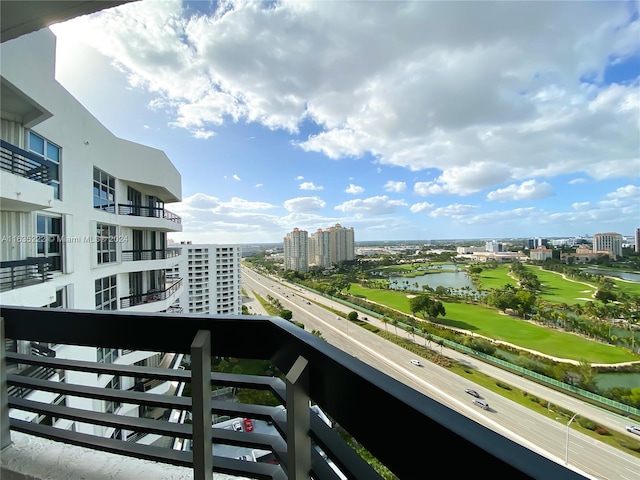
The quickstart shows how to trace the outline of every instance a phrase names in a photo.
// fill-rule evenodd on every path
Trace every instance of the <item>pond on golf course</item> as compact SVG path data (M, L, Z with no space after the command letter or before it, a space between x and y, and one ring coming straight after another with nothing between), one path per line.
M456 270L456 265L443 265L442 268L433 268L425 271L424 275L409 278L396 276L389 277L389 288L397 290L422 290L422 286L426 285L433 289L439 286L455 289L462 289L468 287L474 293L476 289L471 280L464 270L452 271L445 270Z

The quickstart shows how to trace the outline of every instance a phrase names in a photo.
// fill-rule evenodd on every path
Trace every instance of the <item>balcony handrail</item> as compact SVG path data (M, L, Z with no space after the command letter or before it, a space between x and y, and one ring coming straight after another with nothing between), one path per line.
M129 308L129 307L145 303L150 303L165 300L175 293L180 287L183 280L182 278L178 278L174 283L164 290L151 290L145 293L132 295L120 298L120 308Z
M10 290L31 285L37 283L43 283L53 279L52 274L49 270L51 263L51 259L44 257L28 257L24 259L0 262L0 290Z
M289 442L302 434L291 426L302 417L290 414L301 406L295 395L305 394L376 458L400 478L424 478L425 450L431 458L449 458L451 451L460 452L469 465L478 464L498 478L551 478L560 480L585 479L582 475L531 450L499 434L362 362L325 341L283 319L263 316L238 316L121 312L15 307L1 307L6 338L60 344L191 354L194 339L204 331L210 335L210 354L214 356L268 360L281 372L288 373L283 401L287 419L274 424L287 441L286 450L294 455L293 459L277 445L273 446L284 468L305 452ZM171 463L189 461L182 453L158 452L153 456L138 444L121 446L118 440L92 440L85 435L12 419L11 429L128 455ZM319 417L312 415L307 435L328 454L335 464L351 478L371 478L366 462L353 464L353 456L360 458L341 440L336 443L334 433ZM58 392L64 390L75 395L92 395L99 399L150 402L142 392L122 392L68 384L54 386ZM252 478L284 478L272 470L255 470L268 467L250 462L238 466L236 460L214 456L213 469L218 472L236 472L240 469ZM264 406L213 402L216 412L269 416ZM237 445L252 445L260 438L215 428L218 440ZM232 374L219 384L230 385L229 379L246 388L256 388L253 377ZM325 474L324 468L312 452L311 470L315 479L336 478ZM299 368L300 358L307 362L308 379L300 384L292 379L295 368ZM191 373L192 391L201 381L194 371L171 370L167 374L178 380ZM185 400L173 397L157 399L152 404L175 405ZM424 433L423 441L416 442L408 437L407 424L415 431ZM137 374L134 366L103 364L95 368L118 370L125 367ZM60 362L58 358L34 357L37 362ZM385 420L391 413L402 421ZM33 379L28 385L39 386L42 381ZM0 418L0 425L6 425L6 419ZM11 382L27 380L11 378ZM127 417L132 422L140 420Z
M181 224L181 217L169 211L162 207L152 207L139 204L127 203L124 204L120 203L117 205L118 215L129 215L156 218L162 218L176 223Z
M164 249L138 249L122 250L122 261L136 261L157 260L161 260L173 258L181 254L181 248L168 248Z
M56 164L34 153L22 149L3 140L0 140L0 169L43 184L48 184L51 179L50 172L57 168Z

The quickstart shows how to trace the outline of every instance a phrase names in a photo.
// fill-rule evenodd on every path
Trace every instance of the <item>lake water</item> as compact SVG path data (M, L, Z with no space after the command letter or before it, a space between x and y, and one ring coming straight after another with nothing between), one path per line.
M604 390L616 387L636 388L640 387L640 373L616 373L612 372L610 373L600 373L595 375L595 382L599 388Z
M418 284L417 290L422 290L422 285L426 285L434 289L440 286L458 289L468 287L475 292L476 290L471 280L463 270L458 272L427 273L424 275L408 278L409 277L390 277L389 280L391 289L403 290L405 286L410 290L416 290L415 284ZM435 269L431 269L432 272L439 272Z
M589 268L585 269L582 269L583 272L596 275L602 275L615 277L630 281L636 282L640 282L640 273L625 272L615 271L600 269L594 269Z

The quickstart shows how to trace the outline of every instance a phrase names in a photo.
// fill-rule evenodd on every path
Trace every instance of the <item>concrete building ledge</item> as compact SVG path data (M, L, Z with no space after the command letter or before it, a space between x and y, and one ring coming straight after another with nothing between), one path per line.
M61 443L17 432L11 432L12 444L0 451L0 479L5 480L114 480L137 480L144 479L167 480L193 480L193 471L187 468L132 458ZM224 480L234 478L224 475L214 474L214 480Z

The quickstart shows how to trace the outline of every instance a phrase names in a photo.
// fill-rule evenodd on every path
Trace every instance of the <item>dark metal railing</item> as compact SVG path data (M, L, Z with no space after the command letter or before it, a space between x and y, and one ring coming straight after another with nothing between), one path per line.
M311 478L319 480L338 478L324 455L349 479L378 479L382 477L344 441L338 430L328 425L310 408L311 401L363 447L400 479L426 478L430 459L450 458L451 452L458 452L472 469L475 464L497 478L576 480L585 477L524 447L403 384L282 318L258 316L182 315L3 307L0 322L0 335L12 339L72 345L190 354L191 370L176 370L6 353L6 361L106 375L191 383L191 397L186 397L110 389L3 374L5 359L0 355L0 392L0 434L3 449L9 446L11 430L126 456L193 468L195 480L211 479L212 472L262 479ZM192 424L89 411L8 396L5 384L71 396L191 412ZM179 451L154 445L142 445L10 418L8 408L123 430L188 440L192 451ZM211 356L268 360L283 377L211 373ZM211 400L211 385L270 391L281 407ZM211 426L212 414L272 421L276 432L270 435L227 430ZM214 443L272 451L277 463L248 462L218 455ZM415 432L421 432L421 441L414 441Z
M0 168L3 170L39 183L48 184L51 179L50 172L55 169L56 165L40 156L24 150L4 141L0 141Z
M120 298L120 308L127 308L145 303L150 303L165 300L175 293L180 287L182 283L182 278L178 278L177 281L164 290L151 290L143 294L138 294Z
M161 207L153 207L129 204L118 204L118 214L123 215L129 215L145 217L162 218L176 223L181 224L181 217Z
M16 364L7 366L10 372L20 376L45 380L53 377L56 373L56 369L47 366L29 365L23 365ZM35 342L30 342L30 351L33 356L52 358L56 356L56 352L45 345ZM33 392L33 389L14 386L9 386L8 391L9 395L23 398Z
M159 260L173 258L181 254L181 248L169 248L167 249L150 249L128 250L122 250L122 261L134 261Z
M44 282L50 280L53 275L49 272L50 264L50 259L43 257L29 257L22 260L0 262L0 290L4 291Z

